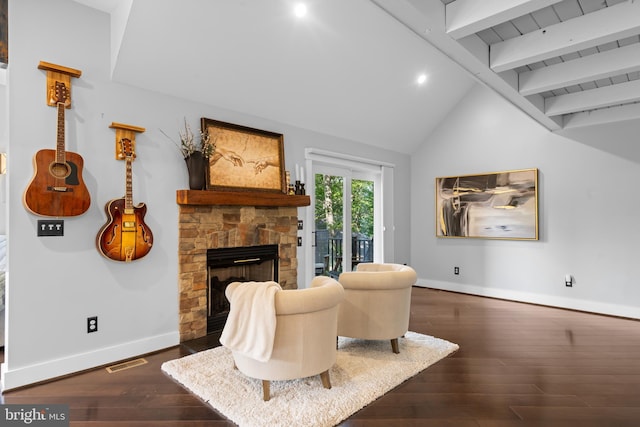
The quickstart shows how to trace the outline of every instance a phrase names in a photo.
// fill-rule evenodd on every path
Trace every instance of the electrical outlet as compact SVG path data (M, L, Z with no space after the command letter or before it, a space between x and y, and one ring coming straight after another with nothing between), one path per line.
M459 275L460 271L459 267L455 266L454 269L454 275Z
M299 230L303 230L303 220L298 220L297 225L297 229Z
M297 241L297 246L300 247L302 246L302 237L300 236L298 236Z
M64 220L37 220L37 236L64 236Z
M569 274L566 274L565 277L565 286L568 287L572 287L573 283L573 276Z
M97 315L92 317L88 317L87 320L87 333L97 332L98 330L98 319Z

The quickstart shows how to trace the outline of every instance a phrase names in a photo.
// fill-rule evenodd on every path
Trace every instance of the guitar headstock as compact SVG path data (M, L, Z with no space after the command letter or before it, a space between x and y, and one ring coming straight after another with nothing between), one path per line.
M136 158L134 143L128 138L122 138L119 142L120 153L118 157L121 159L130 159L132 160Z
M51 100L53 104L62 104L66 107L68 107L71 101L69 96L69 92L64 82L56 81L54 90L52 92Z

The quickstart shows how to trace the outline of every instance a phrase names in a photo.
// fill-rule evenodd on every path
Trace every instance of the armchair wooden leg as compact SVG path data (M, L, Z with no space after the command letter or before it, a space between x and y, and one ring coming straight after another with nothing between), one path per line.
M391 344L393 352L397 354L399 353L399 345L398 340L396 337L395 339L391 339Z
M262 380L263 396L263 400L265 401L269 401L270 399L270 382L267 380Z
M322 381L323 387L327 389L331 389L331 385L329 372L328 370L323 372L320 375Z

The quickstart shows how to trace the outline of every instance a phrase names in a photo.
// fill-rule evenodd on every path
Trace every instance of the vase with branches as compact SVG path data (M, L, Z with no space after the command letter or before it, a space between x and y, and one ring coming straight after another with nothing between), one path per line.
M206 167L209 157L213 156L216 146L214 141L212 141L209 134L201 130L198 139L195 135L185 117L184 122L184 127L178 131L180 141L179 143L161 130L162 133L178 147L185 161L189 175L189 189L203 190L206 186Z

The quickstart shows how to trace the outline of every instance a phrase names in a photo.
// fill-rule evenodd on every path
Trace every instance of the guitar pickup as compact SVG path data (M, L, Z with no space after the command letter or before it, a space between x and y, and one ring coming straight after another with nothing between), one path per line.
M37 220L37 236L64 236L64 220Z

